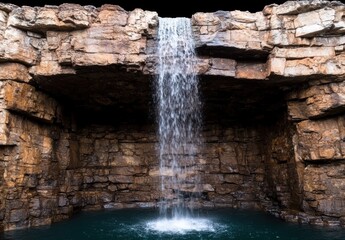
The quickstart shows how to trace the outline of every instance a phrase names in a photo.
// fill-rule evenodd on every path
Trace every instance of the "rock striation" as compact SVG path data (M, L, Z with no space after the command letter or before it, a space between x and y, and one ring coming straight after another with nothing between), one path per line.
M74 212L85 209L137 207L156 207L159 199L159 166L156 149L157 139L153 117L153 91L152 82L156 74L157 57L156 53L158 18L157 13L138 9L129 12L116 5L104 5L99 8L74 4L63 4L59 6L31 7L0 3L0 231L47 224L71 217ZM204 148L197 153L203 184L200 207L226 207L263 209L289 221L322 225L345 225L344 171L345 167L345 86L344 82L345 70L345 5L335 1L316 0L312 1L288 1L281 5L268 5L261 12L221 11L210 13L196 13L191 18L198 56L196 60L204 102L205 124L203 131Z

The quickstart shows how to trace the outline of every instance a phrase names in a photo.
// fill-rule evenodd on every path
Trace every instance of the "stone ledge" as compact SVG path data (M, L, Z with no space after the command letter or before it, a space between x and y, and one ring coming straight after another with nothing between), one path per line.
M11 27L8 27L3 31L0 30L0 35L2 38L2 43L0 46L0 60L3 61L14 62L18 62L22 63L26 65L35 65L38 61L38 59L40 54L38 48L40 48L40 43L41 39L35 35L30 36L27 32Z
M42 93L37 90L32 86L25 83L20 83L12 81L6 81L0 82L1 94L1 104L3 109L5 109L16 112L36 118L45 122L51 123L55 121L57 117L58 105L56 101L52 98Z
M341 116L336 118L332 118L314 121L308 120L302 121L296 124L297 131L294 145L296 146L295 154L298 159L304 161L334 161L341 160L345 159L345 145L343 141L345 137L345 130L344 132L345 121L344 117Z
M330 83L322 84L313 86L291 93L287 96L288 104L288 111L291 120L296 121L311 119L322 118L328 116L340 114L345 111L345 82L332 82Z
M126 68L152 75L156 65L152 62L157 34L158 17L157 13L136 9L130 12L124 11L121 7L114 5L105 5L100 8L85 7L75 4L64 4L59 6L33 7L16 7L9 5L3 13L1 30L5 43L0 51L0 60L18 62L31 66L30 72L33 77L74 74L79 66L102 66L118 64ZM268 62L268 72L266 78L281 76L287 79L312 75L314 79L329 75L340 76L345 73L341 64L344 41L342 34L343 28L342 15L343 4L316 0L311 2L288 2L279 6L270 6L270 13L261 12L253 13L237 11L220 11L213 13L197 13L192 16L193 29L198 52L204 59L221 58L239 61L251 61ZM299 29L317 24L331 27L326 35L317 33L303 37L299 37ZM245 78L251 74L241 74L246 71L252 72L252 65L248 64L248 68L242 67L238 78ZM209 73L233 77L232 71L221 71L214 69ZM38 28L47 35L37 34ZM264 74L259 75L260 79L265 78ZM206 70L199 73L208 75Z
M31 75L30 75L27 67L21 64L17 63L0 63L0 81L7 80L9 80L21 82L25 82L27 83L31 81L32 79Z
M29 30L35 32L43 32L51 30L66 30L64 31L83 29L89 27L91 20L91 12L81 6L77 4L63 4L59 6L33 7L26 6L19 8L13 9L10 13L8 21L8 25L21 29L25 30Z

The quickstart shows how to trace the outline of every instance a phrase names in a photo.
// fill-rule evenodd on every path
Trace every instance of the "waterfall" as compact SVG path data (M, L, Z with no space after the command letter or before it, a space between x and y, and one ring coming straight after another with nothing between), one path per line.
M158 74L155 85L156 89L157 115L158 119L159 149L161 184L161 191L162 195L160 205L160 212L166 217L179 218L188 217L190 211L193 207L193 203L197 194L200 193L200 181L198 172L197 157L198 151L201 141L201 132L200 130L202 122L201 109L201 102L199 97L198 80L195 71L195 50L190 19L186 18L159 18L158 43L158 54L159 58L158 67Z

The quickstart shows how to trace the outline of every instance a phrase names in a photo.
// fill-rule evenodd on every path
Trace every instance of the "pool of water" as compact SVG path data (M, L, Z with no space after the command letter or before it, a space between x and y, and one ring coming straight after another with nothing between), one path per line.
M128 209L126 210L112 210L92 212L83 212L76 215L71 219L48 226L7 232L0 236L0 239L13 240L99 240L126 239L126 240L137 239L222 239L251 240L255 239L266 240L327 240L345 240L345 230L340 228L324 228L305 225L293 224L284 222L270 215L261 212L244 210L222 209L216 209L204 210L197 215L199 216L192 220L184 219L173 219L175 220L159 219L158 211L151 209Z

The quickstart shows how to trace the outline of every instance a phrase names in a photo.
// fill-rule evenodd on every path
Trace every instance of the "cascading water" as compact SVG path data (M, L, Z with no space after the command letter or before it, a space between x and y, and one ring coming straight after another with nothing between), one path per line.
M159 150L162 198L160 204L160 208L162 219L150 225L155 229L161 231L182 231L194 230L199 231L210 230L210 225L206 219L194 218L191 213L196 196L200 193L201 187L198 171L197 156L201 141L201 132L200 130L202 122L201 109L201 102L199 97L198 80L195 71L196 67L195 60L195 50L190 19L184 18L160 18L158 35L159 39L158 46L158 54L159 58L158 71L158 76L156 80L156 90L157 110L159 130Z
M196 159L197 150L200 143L201 112L200 110L201 104L199 96L198 81L195 71L195 54L190 19L184 18L160 18L158 35L159 39L158 46L159 65L158 66L158 76L156 84L156 93L158 113L159 137L159 147L160 167L162 196L161 207L161 213L165 215L170 215L170 209L173 218L180 217L186 217L189 209L193 203L194 194L198 192L200 183L197 172Z

